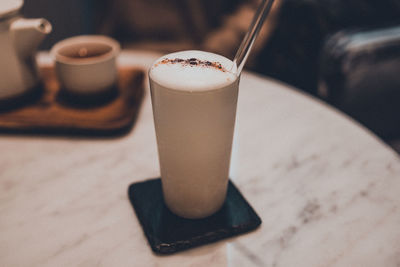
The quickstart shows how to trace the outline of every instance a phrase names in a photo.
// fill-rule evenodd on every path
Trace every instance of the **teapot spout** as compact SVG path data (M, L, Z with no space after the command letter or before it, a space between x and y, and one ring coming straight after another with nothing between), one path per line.
M11 23L11 32L13 35L14 45L18 54L22 58L26 58L32 55L35 51L46 35L52 31L52 27L50 23L45 19L28 19L20 18Z

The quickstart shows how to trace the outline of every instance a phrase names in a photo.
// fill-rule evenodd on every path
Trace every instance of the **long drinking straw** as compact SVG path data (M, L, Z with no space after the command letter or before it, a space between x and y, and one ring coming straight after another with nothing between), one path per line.
M270 10L274 0L263 0L254 16L250 26L237 52L233 61L233 65L231 71L233 73L239 76L245 64L250 52L255 40L257 37L264 21L266 17Z

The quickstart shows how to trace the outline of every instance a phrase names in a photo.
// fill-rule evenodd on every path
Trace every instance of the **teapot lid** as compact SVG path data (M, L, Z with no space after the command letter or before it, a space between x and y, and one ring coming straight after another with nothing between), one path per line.
M6 17L15 13L21 8L23 4L23 0L1 0L0 3L0 19Z

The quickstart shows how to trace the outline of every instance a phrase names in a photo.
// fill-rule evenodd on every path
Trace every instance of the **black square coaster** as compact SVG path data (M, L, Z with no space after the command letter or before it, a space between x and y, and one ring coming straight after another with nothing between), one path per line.
M221 209L215 214L203 219L186 219L175 215L164 205L160 178L136 183L130 185L128 192L129 198L151 247L154 252L162 254L170 254L193 247L214 242L229 237L250 231L256 228L261 224L261 220L231 181L229 182L226 201Z

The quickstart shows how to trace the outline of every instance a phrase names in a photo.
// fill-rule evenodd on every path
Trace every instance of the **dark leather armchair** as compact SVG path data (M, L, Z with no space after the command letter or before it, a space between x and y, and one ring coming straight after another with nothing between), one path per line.
M374 132L389 142L400 138L400 2L396 0L281 0L280 12L274 31L263 50L256 69L265 74L281 80L329 102L362 123Z

